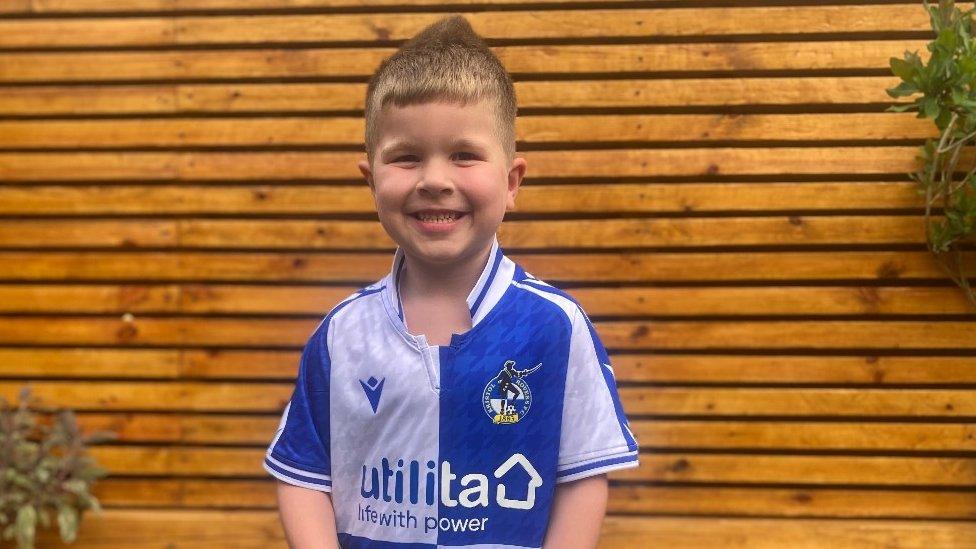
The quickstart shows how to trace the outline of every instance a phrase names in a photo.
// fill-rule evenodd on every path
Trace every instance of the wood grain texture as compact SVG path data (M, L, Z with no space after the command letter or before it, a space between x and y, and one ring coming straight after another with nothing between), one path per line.
M850 356L814 356L785 352L774 355L749 354L717 355L689 352L672 352L661 354L633 351L619 352L612 348L610 353L617 378L622 381L638 383L677 384L715 383L729 385L766 384L849 385L866 385L878 387L912 385L951 386L976 383L976 365L968 356L886 356L882 354L854 354ZM295 380L300 356L298 350L237 349L233 348L171 349L65 347L51 348L25 346L0 350L6 375L38 379L48 378L146 378L216 380L257 379Z
M731 35L922 31L929 27L925 12L909 4L884 7L883 18L876 6L812 6L696 9L558 10L511 12L462 12L479 35L485 38L527 39L590 38L713 36ZM83 20L63 19L0 21L0 48L90 46L157 46L199 44L215 45L252 43L373 41L406 40L448 13L419 13L403 12L378 23L372 14L305 15L202 16L121 18L97 17Z
M560 81L516 81L514 85L520 108L555 110L562 108L657 107L720 107L766 105L786 106L867 105L887 104L894 101L883 91L898 84L897 78L886 76L852 77L799 77L615 79ZM86 85L60 86L53 85L11 86L0 88L0 113L39 115L203 113L286 113L292 111L363 110L366 85L362 83L327 83L251 83L189 84Z
M973 524L965 521L943 521L799 519L658 517L610 516L604 522L599 549L640 549L653 547L696 548L706 545L713 547L775 549L783 547L816 548L829 541L830 547L857 549L880 549L884 548L925 549L934 546L967 549L975 546ZM87 515L74 546L95 549L130 547L141 549L162 549L168 543L180 548L287 547L276 512L272 510L242 511L161 509L147 510L110 508L99 515ZM39 538L39 547L52 547L61 545L54 536L44 531ZM162 537L172 541L161 542Z
M732 76L745 71L879 71L887 69L889 57L899 56L905 51L926 52L924 40L868 40L864 41L819 41L647 44L615 44L528 46L501 46L492 49L515 78L534 73L609 76L624 73L683 73L714 72ZM143 80L167 81L201 79L211 80L249 78L303 78L318 77L367 78L385 58L396 51L392 48L271 48L210 51L206 50L26 52L0 52L4 70L0 75L0 82L86 83Z
M937 133L930 120L919 119L912 113L833 113L797 115L786 114L656 115L597 115L529 116L520 118L516 138L527 146L538 143L558 143L570 146L577 143L650 142L800 141L915 140L936 137ZM263 117L259 119L194 119L53 121L0 121L0 148L7 147L47 149L144 147L241 146L334 146L359 144L364 131L362 119L340 117Z
M643 282L710 281L715 283L749 281L844 280L898 281L927 279L943 281L944 273L928 252L898 251L767 252L737 251L729 253L706 252L548 253L513 253L510 257L538 278L556 282ZM357 280L365 285L382 277L391 267L392 247L385 253L279 252L158 251L133 252L122 249L110 251L0 251L0 279L49 281L118 280L148 279L156 281L197 280L220 281L298 281L324 283ZM967 265L976 260L976 254L967 251L962 257Z
M603 321L594 323L607 348L623 350L805 350L898 349L925 350L952 349L962 351L976 349L976 322L961 320L920 321L903 320L730 320ZM52 345L213 346L239 346L278 347L302 345L321 320L265 319L157 317L149 316L110 318L66 315L51 317L12 315L0 317L0 343L23 345L48 344Z
M818 175L841 177L876 175L902 175L915 169L916 146L853 146L849 147L722 147L675 149L634 149L533 151L522 154L536 178L618 178ZM363 155L359 153L294 151L288 152L46 152L0 153L0 177L9 181L37 182L54 181L194 181L321 180L359 181L362 176L356 165ZM971 165L974 159L972 154L962 153L961 165Z
M917 209L925 206L914 182L820 182L796 183L768 182L744 183L606 183L599 181L588 184L548 184L525 182L518 192L515 211L519 214L600 214L610 216L631 213L659 213L754 212L783 210L836 211L864 209ZM87 185L0 186L0 215L68 216L179 214L300 215L356 214L372 215L376 212L367 185L290 185L286 184L246 185Z
M766 216L738 218L713 218L510 221L499 227L498 238L503 246L514 249L569 248L584 251L609 247L616 248L731 246L854 244L925 244L923 216ZM379 250L392 248L396 245L377 221L229 220L190 219L177 221L73 220L18 220L0 221L0 247L41 249L54 247L119 248L244 249Z
M811 417L940 418L967 418L976 415L976 398L971 391L963 389L783 388L621 387L619 391L625 408L632 415L719 417L736 416ZM69 381L36 381L29 384L40 400L87 411L156 411L281 413L294 390L294 382L265 383L185 381L91 381L84 383ZM24 384L14 381L1 381L0 395L11 401Z
M942 451L971 451L976 449L976 426L966 422L936 423L893 421L884 418L874 421L836 421L761 419L678 419L633 419L631 427L650 459L661 459L664 451L724 450L728 452L762 451L833 452L871 451L877 453L892 451L912 452L920 456ZM84 432L107 430L114 432L118 443L182 443L198 445L254 445L263 448L280 423L280 414L248 414L218 415L191 413L176 415L148 412L97 412L83 412L78 415L79 424Z
M112 430L117 438L90 451L112 474L96 486L105 516L86 516L77 546L99 548L287 547L275 508L275 484L259 465L292 392L302 347L317 322L342 298L387 273L394 244L375 221L373 201L359 171L366 80L399 43L448 12L465 13L512 75L520 109L516 128L519 151L528 161L527 180L499 236L507 252L533 275L569 289L587 311L608 348L623 402L641 446L641 467L611 474L611 498L600 547L976 548L976 464L976 314L924 247L923 200L906 174L916 168L917 145L936 134L930 120L888 112L889 59L909 50L927 56L928 20L918 3L657 0L625 2L425 0L11 0L0 3L0 397L10 400L27 384L47 405L75 407L83 431ZM976 255L970 247L963 262L976 273ZM47 531L40 547L62 545Z
M717 515L744 517L845 517L859 520L890 518L918 519L933 518L968 520L976 517L973 508L976 496L970 491L934 490L919 489L910 491L888 489L828 488L721 487L657 486L618 485L610 489L609 513L700 516ZM133 506L163 509L172 508L221 509L275 509L275 485L269 480L120 479L102 480L94 494L110 508Z
M591 317L661 315L691 317L702 315L790 315L931 314L972 314L966 300L956 289L946 287L808 286L792 285L785 287L679 287L657 288L631 287L609 288L575 288L570 292L581 304ZM307 314L320 316L358 289L351 286L328 287L195 284L64 285L52 284L0 284L0 313L81 313L104 314L144 313L239 314Z

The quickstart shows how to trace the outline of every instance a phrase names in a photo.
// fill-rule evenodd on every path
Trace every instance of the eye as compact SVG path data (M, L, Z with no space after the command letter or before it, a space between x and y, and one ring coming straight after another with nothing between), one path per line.
M462 160L477 160L478 156L474 153L473 153L465 151L456 153L459 156L467 156L470 158L464 159L462 157Z
M403 155L394 159L393 162L411 162L416 161L417 157L414 155Z

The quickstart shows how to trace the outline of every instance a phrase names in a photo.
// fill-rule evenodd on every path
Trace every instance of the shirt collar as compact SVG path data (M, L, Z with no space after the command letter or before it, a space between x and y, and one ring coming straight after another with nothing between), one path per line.
M466 298L472 321L472 327L482 320L500 299L512 281L515 271L515 263L508 258L500 247L496 235L493 239L487 262L473 287ZM403 322L403 310L399 290L399 281L405 265L405 256L401 248L397 246L392 263L391 272L387 275L384 285L399 319Z

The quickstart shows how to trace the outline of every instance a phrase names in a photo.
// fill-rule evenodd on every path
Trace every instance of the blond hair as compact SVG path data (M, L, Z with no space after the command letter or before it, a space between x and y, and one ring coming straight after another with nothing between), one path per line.
M371 165L379 137L379 120L384 107L390 104L400 107L438 101L444 101L462 106L487 100L493 111L495 122L495 135L510 164L515 157L515 123L517 104L512 80L505 68L462 15L456 14L441 19L425 28L400 47L398 51L383 61L371 78L367 87L365 109L365 142L367 157Z

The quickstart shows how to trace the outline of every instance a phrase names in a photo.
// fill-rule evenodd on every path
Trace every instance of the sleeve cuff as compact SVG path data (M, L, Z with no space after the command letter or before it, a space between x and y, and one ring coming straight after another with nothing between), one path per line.
M331 492L331 476L302 470L285 464L268 454L263 461L263 466L266 471L281 481L294 485L325 492Z
M638 453L636 450L628 453L597 457L586 461L574 463L557 470L556 483L568 482L581 479L587 477L605 473L614 470L635 467L639 466Z

